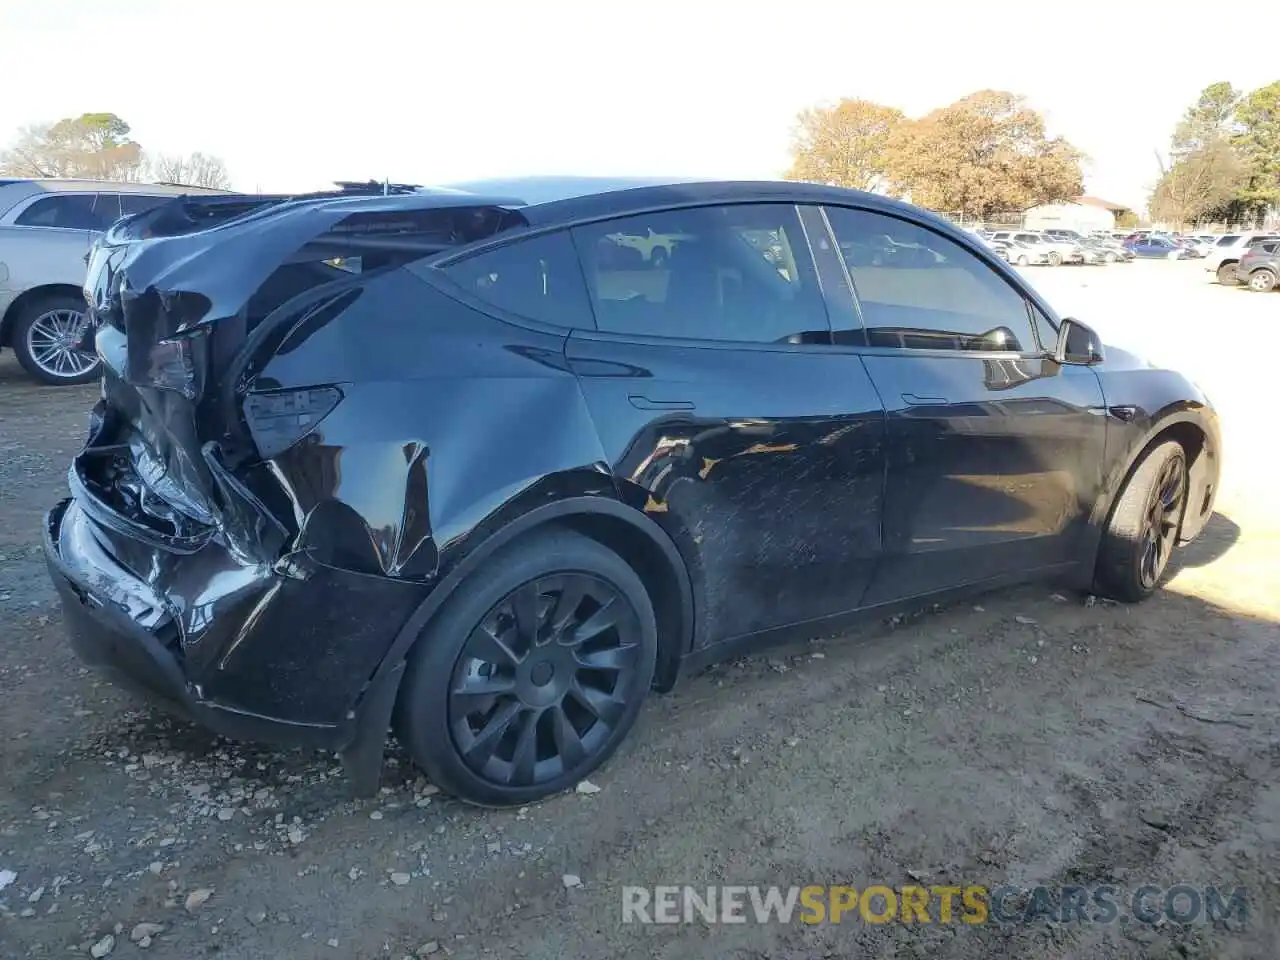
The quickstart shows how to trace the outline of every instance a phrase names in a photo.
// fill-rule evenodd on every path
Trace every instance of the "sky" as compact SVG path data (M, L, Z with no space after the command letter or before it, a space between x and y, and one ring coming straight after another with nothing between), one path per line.
M145 150L183 153L198 150L222 156L238 190L286 191L324 188L334 180L377 179L427 184L523 174L644 175L769 179L786 170L796 114L803 108L854 96L894 105L915 117L981 88L1023 93L1049 126L1087 154L1086 192L1142 210L1175 121L1205 85L1223 79L1248 90L1280 78L1280 68L1264 56L1244 57L1241 44L1212 42L1203 32L1204 18L1171 16L1171 4L1131 0L1038 3L968 0L871 3L864 0L650 0L623 3L606 0L223 0L213 3L165 0L0 0L0 145L11 142L22 127L89 112L114 112L126 121Z

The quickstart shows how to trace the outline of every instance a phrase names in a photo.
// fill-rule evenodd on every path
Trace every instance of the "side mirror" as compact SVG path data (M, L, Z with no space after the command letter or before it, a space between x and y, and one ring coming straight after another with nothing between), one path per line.
M1083 365L1093 365L1103 362L1104 354L1100 339L1096 333L1086 325L1072 318L1064 318L1060 323L1057 340L1053 354L1053 359L1060 364Z

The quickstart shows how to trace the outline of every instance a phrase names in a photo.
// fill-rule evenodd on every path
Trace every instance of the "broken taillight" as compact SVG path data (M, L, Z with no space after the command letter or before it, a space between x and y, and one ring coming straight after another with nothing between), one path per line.
M338 405L342 398L341 392L335 387L324 386L293 390L252 393L247 396L244 403L244 417L260 457L270 459L287 449L307 434Z

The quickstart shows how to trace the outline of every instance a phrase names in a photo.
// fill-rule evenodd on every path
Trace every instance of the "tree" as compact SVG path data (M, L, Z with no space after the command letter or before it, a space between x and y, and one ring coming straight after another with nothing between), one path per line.
M1023 209L1041 203L1077 198L1082 192L1081 153L1062 138L1047 136L1042 116L1027 106L1023 97L1008 92L988 90L972 94L917 121L902 123L891 133L885 148L885 162L889 178L909 192L913 202L942 211L985 217L997 212Z
M142 163L141 146L129 138L130 126L113 113L87 113L75 118L66 118L50 125L30 127L24 130L11 148L0 153L0 174L25 177L72 177L126 181L139 179Z
M147 155L145 166L148 179L158 182L164 182L218 189L229 189L230 179L223 161L219 158L196 151L186 156L171 154Z
M884 147L887 136L903 119L902 111L863 99L844 99L833 106L805 109L799 115L793 138L793 163L786 178L860 189L871 189L884 175Z
M1218 136L1193 149L1177 156L1168 165L1157 156L1163 172L1154 189L1150 202L1150 210L1154 219L1181 226L1209 217L1231 203L1248 177L1247 170L1241 159L1225 138Z
M1228 136L1233 132L1234 116L1241 96L1229 82L1221 81L1209 85L1201 93L1195 104L1189 107L1176 127L1171 142L1172 153L1175 157L1197 150L1222 137Z
M1238 198L1246 208L1256 212L1280 207L1280 80L1241 97L1234 113L1234 119L1238 127L1231 141L1244 163L1248 178L1239 191Z

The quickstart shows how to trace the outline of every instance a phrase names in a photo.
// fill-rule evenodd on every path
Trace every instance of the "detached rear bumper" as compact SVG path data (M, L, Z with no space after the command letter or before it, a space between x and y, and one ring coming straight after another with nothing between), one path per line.
M340 750L356 735L356 708L330 712L324 719L268 715L248 707L244 700L294 697L305 703L308 680L298 676L297 651L280 632L281 617L297 622L299 599L332 628L341 626L330 619L322 596L333 587L321 576L317 584L272 582L262 593L270 600L224 610L192 644L184 641L184 629L189 629L190 613L176 616L184 600L175 604L111 556L111 541L75 498L60 502L46 515L43 542L49 574L60 598L69 642L81 660L112 680L170 712L186 717L227 738ZM311 681L326 687L327 701L357 707L365 677L349 672L345 690L336 690L325 661L331 650L313 650ZM279 666L271 662L271 652L285 655ZM315 634L299 624L296 635ZM290 681L298 686L288 691L279 688ZM246 682L246 666L256 682ZM388 634L394 635L396 624L388 624Z

